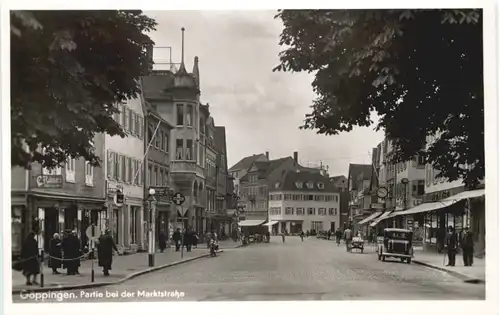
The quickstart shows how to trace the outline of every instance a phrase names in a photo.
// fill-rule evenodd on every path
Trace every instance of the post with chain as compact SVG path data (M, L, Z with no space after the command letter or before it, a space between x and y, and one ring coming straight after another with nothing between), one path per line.
M95 280L94 261L95 257L94 247L95 243L92 239L90 242L92 252L91 263L91 282L93 283Z
M40 254L40 287L43 288L44 286L44 275L43 271L44 259L44 251L45 250L41 249Z

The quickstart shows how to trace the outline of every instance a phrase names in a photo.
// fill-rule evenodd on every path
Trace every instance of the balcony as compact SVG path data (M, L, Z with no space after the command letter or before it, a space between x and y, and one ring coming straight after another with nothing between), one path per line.
M204 176L205 170L201 166L197 165L196 161L172 161L171 164L170 168L172 173L180 173L184 172L191 173L195 173L202 177L206 177Z

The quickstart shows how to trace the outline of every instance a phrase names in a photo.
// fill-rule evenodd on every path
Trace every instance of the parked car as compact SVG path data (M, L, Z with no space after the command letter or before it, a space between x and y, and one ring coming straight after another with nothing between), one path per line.
M385 261L386 257L400 258L403 263L406 259L406 263L410 264L413 256L413 247L412 243L413 233L412 231L406 229L390 228L385 228L383 234L383 241L378 243L378 259L384 261Z

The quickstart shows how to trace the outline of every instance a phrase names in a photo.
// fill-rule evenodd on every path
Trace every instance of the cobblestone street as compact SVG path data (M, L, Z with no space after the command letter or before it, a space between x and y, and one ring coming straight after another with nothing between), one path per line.
M191 301L244 301L267 300L360 300L393 299L402 300L421 299L440 300L452 299L470 300L485 299L485 284L468 284L444 272L413 264L409 265L395 260L381 263L368 247L364 254L356 253L347 253L344 246L337 247L336 243L310 238L301 243L299 237L288 237L283 245L280 238L274 237L270 244L259 244L237 249L229 249L216 258L207 258L155 272L128 281L120 285L84 290L87 293L104 294L103 298L81 298L81 290L70 291L78 297L61 302L134 301L168 301L166 297L154 297L154 292L173 291L184 292L185 296L180 300ZM136 295L125 298L105 298L106 292L116 292L120 293L127 291ZM137 297L137 292L143 291L151 293L151 297ZM15 302L25 301L18 295L13 297ZM56 302L53 298L46 302Z

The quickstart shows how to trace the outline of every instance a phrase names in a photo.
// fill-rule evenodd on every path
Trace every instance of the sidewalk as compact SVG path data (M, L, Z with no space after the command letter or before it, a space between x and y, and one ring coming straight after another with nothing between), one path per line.
M181 260L181 252L175 252L175 248L167 248L164 253L156 252L155 257L155 267L148 267L148 253L144 252L120 256L114 255L112 269L109 276L105 277L102 272L102 268L97 266L97 258L94 262L94 283L91 282L91 272L92 260L87 260L81 261L80 271L80 275L70 276L65 275L65 270L59 269L62 274L57 275L53 275L47 260L44 263L43 271L44 275L44 289L37 285L29 286L25 285L25 279L21 272L12 270L12 292L13 294L23 290L37 291L60 290L95 287L113 284L118 282L122 282L145 273L151 272L156 270L201 258L210 255L204 244L199 244L198 248L195 248L189 253L184 250L183 258ZM235 248L239 247L240 243L231 241L219 241L220 250ZM40 276L38 276L36 281L40 282Z
M486 260L474 257L474 261L472 266L468 267L463 266L462 254L457 254L456 259L456 265L453 267L445 266L448 262L448 258L446 253L439 254L434 252L414 251L413 263L422 265L447 272L461 279L466 282L475 283L485 283L485 261Z

